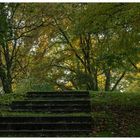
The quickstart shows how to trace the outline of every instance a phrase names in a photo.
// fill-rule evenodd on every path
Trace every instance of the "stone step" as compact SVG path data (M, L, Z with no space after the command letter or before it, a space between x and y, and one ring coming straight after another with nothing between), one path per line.
M24 100L17 101L13 101L11 105L10 104L11 110L8 111L16 115L14 116L0 117L0 136L7 136L5 137L11 136L9 137L14 136L19 137L17 136L28 137L28 136L35 137L42 137L51 136L55 137L59 136L76 136L89 135L91 132L91 125L92 119L90 114L91 110L90 99L89 92L85 91L65 91L61 92L28 92ZM34 113L41 113L45 115L45 113L49 115L48 116L38 117L40 116L34 117L36 116L29 117L28 113L32 114L36 114ZM65 114L70 114L71 113L73 113L69 116ZM82 113L87 115L80 115L80 113L82 114ZM79 112L79 116L73 114L78 114ZM20 115L21 112L22 116L17 116Z
M52 93L54 94L50 93L52 94L48 93L44 94L45 93L36 93L38 94L33 93L31 94L27 94L26 97L31 98L31 97L34 98L39 97L37 98L42 97L65 97L66 98L71 97L72 98L76 97L79 98L77 97L84 98L89 97L89 94L62 94L54 93L56 94Z
M10 111L15 114L21 114L25 113L28 117L22 116L14 116L0 117L0 136L20 136L24 137L31 136L35 137L46 136L74 136L89 135L90 132L91 134L91 125L92 119L90 114L91 110L89 92L85 91L66 91L62 92L28 92L25 98L25 100L16 101L12 102ZM29 112L34 114L35 113L45 113L49 115L50 116L38 117L30 117L28 115ZM81 113L86 113L90 115L75 115L73 114L78 112ZM66 115L66 113L71 113L74 115L72 116L63 116L61 115ZM53 115L54 113L58 115Z
M40 125L42 124L43 126L44 124L47 125L62 125L60 124L64 125L62 124L69 125L67 124L73 125L71 124L75 125L82 124L82 125L87 124L91 124L91 122L89 121L83 122L85 121L81 122L77 122L79 121L75 122L1 122L0 125L15 125L13 124L18 125L23 125L21 124L26 125L26 124L29 125L37 125L35 124Z
M11 109L44 109L42 110L47 109L79 109L83 108L90 109L90 105L88 104L80 104L82 105L76 104L65 104L67 105L59 104L55 104L57 105L51 104L44 104L40 105L36 104L38 105L30 104L21 105L17 104L13 104L15 105L11 105Z
M27 92L27 95L67 95L65 96L69 95L67 96L72 95L74 96L79 95L89 95L89 92L74 92L70 91L64 92L57 91L59 92Z
M53 105L60 104L64 104L62 105L66 104L64 105L69 104L90 104L90 100L86 100L80 99L76 100L78 99L74 100L57 100L53 99L55 100L25 100L21 101L23 100L19 101L13 101L11 105L23 105L30 104L35 105L39 104L37 105L50 104L55 104Z
M54 91L56 92L52 91L49 91L45 92L27 92L27 95L49 95L49 94L53 96L54 95L66 95L67 96L72 95L76 96L74 95L89 95L89 92L87 91Z
M89 136L91 132L92 131L88 129L87 131L86 129L84 130L72 129L74 130L0 130L0 136L7 137L12 137L10 136L19 137L69 137L67 136L71 137L75 136L79 137L84 136Z
M35 96L27 96L23 99L28 100L80 100L78 99L83 100L88 100L91 98L88 96L78 96L80 97L74 96L45 96L47 95L43 96L37 96L39 95Z
M0 130L68 130L79 129L77 130L91 129L91 124L89 123L56 123L55 124L53 123L54 124L49 123L51 124L47 123L40 123L42 124L36 123L31 123L33 124L29 123L30 124L26 123L4 123L6 124L2 123L4 124L0 124Z
M32 117L34 116L30 117L26 116L27 117L23 116L8 116L2 117L1 115L0 119L0 123L37 123L35 122L42 123L52 123L65 122L69 123L74 122L78 123L87 122L91 122L92 119L90 115L83 116L85 115L77 116L59 116L55 114L55 115L50 116L38 117Z
M43 104L45 103L39 104L34 104L36 103L32 104L22 104L16 103L18 104L15 103L13 104L11 104L10 107L11 109L18 108L33 108L31 107L36 108L34 107L39 108L64 108L62 109L67 108L65 109L70 108L91 108L91 105L89 103L83 104L84 103L80 104L61 104L63 103L59 104L61 103L54 104L48 103L50 104Z
M30 107L34 106L39 107L46 107L44 108L49 107L47 108L51 107L49 108L55 108L56 107L57 108L62 107L60 108L74 107L85 107L83 108L88 107L90 107L90 104L22 104L24 105L20 104L22 105L18 104L13 104L14 107L23 107L21 106L26 107ZM12 105L11 104L11 106L12 106Z
M30 107L32 108L12 108L12 111L16 112L14 111L19 112L44 112L45 111L47 113L77 113L75 112L82 113L90 113L91 112L90 108L74 108L64 109L62 108L58 109L54 109L44 108L42 109L34 108Z
M43 111L53 111L57 110L55 111L59 110L63 110L61 111L67 110L64 112L72 111L70 110L74 110L85 111L83 112L87 111L91 111L90 107L89 106L85 107L75 106L76 107L71 106L70 108L70 106L66 107L68 106L63 107L59 106L48 107L44 106L14 106L10 109L15 110L28 110L37 111L35 110L40 111L38 110Z

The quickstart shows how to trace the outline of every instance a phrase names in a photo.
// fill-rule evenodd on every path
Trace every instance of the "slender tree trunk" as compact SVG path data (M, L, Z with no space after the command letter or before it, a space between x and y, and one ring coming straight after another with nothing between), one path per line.
M6 93L12 93L13 92L12 87L12 82L11 75L7 75L7 77L5 81L6 85L5 90Z
M110 80L111 76L110 69L107 69L105 72L106 79L105 82L105 91L109 91L110 89Z
M94 90L97 91L98 91L98 83L97 74L97 70L95 70L94 79Z
M98 84L97 71L95 68L94 71L92 75L91 76L92 80L90 81L91 89L91 90L96 91L100 90L98 88Z

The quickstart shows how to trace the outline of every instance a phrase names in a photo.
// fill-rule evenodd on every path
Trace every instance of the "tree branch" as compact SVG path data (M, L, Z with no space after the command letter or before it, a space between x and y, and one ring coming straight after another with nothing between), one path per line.
M134 64L132 60L128 57L127 57L132 66L138 71L140 71L136 65L137 64Z
M126 71L124 71L120 77L116 82L114 86L112 87L111 91L114 91L119 83L125 75L126 73Z
M67 69L71 71L72 72L76 73L75 70L72 69L68 67L63 66L55 64L54 64L50 66L58 67L63 69Z
M70 46L72 50L75 54L77 58L81 61L81 62L85 67L85 64L81 57L80 57L71 43L68 38L66 34L62 29L58 23L57 23L56 19L54 19L56 24L57 25L59 30L62 34L66 40L67 42Z

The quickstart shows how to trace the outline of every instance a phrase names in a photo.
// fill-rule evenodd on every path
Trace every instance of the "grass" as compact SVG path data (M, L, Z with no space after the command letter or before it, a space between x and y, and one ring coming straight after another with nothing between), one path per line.
M113 135L114 133L110 131L102 131L104 132L100 132L96 134L96 137L113 137Z
M129 106L133 106L140 107L140 92L134 93L127 93L111 92L105 92L101 94L100 92L90 92L91 99L91 103L94 104L98 104L113 105L111 104L116 105Z

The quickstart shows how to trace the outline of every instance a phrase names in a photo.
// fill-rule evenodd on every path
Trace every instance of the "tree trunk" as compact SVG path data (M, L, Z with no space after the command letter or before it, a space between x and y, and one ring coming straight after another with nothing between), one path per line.
M7 76L6 71L3 64L2 65L2 61L1 56L2 58L1 53L1 49L0 52L0 78L2 82L2 86L5 93L11 93L12 91L12 84L10 72L9 75L10 76Z
M11 71L12 61L10 57L10 53L8 44L6 43L7 44L3 44L4 56L6 63L6 64L4 67L1 63L1 67L2 69L1 70L3 71L3 75L1 75L1 79L3 84L3 89L5 93L12 93L13 92L12 89L12 80Z
M98 91L98 83L97 74L97 70L95 68L94 70L91 83L91 88L92 86L91 90L96 91Z
M107 69L105 72L106 79L105 82L105 91L109 91L110 89L110 80L111 76L110 69Z
M12 93L13 92L12 89L12 82L7 79L8 78L1 77L3 89L5 93Z
M94 76L95 80L95 84L94 82L95 86L95 89L93 90L98 91L98 82L97 75L97 71L95 76L94 74L95 78Z
M9 93L13 92L12 89L12 84L11 75L7 75L4 69L4 67L3 69L1 65L0 70L0 76L2 83L3 89L5 93Z
M8 73L4 72L7 70L5 70L3 65L2 64L1 62L0 67L0 78L2 82L3 89L5 93L11 93L12 91L12 80L10 72Z

